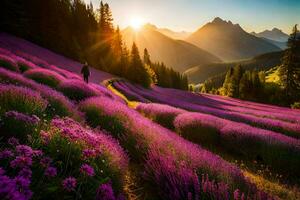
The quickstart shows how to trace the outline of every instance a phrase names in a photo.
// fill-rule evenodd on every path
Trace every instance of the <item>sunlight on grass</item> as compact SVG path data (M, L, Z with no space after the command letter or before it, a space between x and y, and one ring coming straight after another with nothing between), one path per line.
M106 87L113 92L115 94L120 97L126 102L129 107L134 109L138 106L139 102L133 101L128 100L127 97L120 92L116 89L110 84Z
M244 175L250 179L258 188L272 195L280 197L280 199L288 199L286 200L300 199L300 191L299 191L295 188L290 188L284 185L267 180L260 176L253 174L252 173L247 171L243 171Z
M267 76L266 77L266 82L271 83L278 83L279 81L279 73L277 68L275 68L277 69L273 68L266 72Z

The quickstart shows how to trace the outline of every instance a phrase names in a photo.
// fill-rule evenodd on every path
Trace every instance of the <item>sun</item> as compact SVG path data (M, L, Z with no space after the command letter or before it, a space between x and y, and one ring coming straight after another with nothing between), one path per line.
M133 17L132 17L130 21L130 25L133 29L138 30L143 26L144 22L144 20L140 17L135 17L137 16Z

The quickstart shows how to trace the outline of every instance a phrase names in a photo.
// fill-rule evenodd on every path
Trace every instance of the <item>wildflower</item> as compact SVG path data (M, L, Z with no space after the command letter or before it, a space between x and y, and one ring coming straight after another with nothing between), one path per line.
M27 167L23 168L23 169L19 171L18 176L21 176L25 178L30 179L32 175L32 171Z
M16 186L18 190L18 191L22 191L22 193L25 197L25 199L30 199L32 197L32 193L29 187L30 185L30 180L26 178L21 176L18 176L14 178L15 184L16 182Z
M57 169L54 167L49 167L45 170L45 174L44 172L45 176L50 177L55 177L57 174Z
M3 170L0 166L0 175L4 175L5 174L5 170Z
M6 149L0 152L0 159L4 159L12 157L14 155L12 151L7 149Z
M19 192L18 189L16 185L16 181L12 179L11 180L8 176L2 175L0 175L0 198L3 199L26 199L24 195Z
M82 151L82 155L84 160L91 158L96 156L96 154L95 150L86 149Z
M13 118L14 119L20 121L22 121L29 124L37 124L40 120L37 116L33 115L34 116L29 116L25 114L17 112L18 111L9 111L5 113L5 117Z
M40 135L42 139L42 140L45 144L49 143L50 139L50 137L48 133L43 130L41 130Z
M101 199L109 200L113 200L117 199L115 198L113 190L110 183L104 183L106 184L101 184L97 190L96 199L97 200L103 200Z
M32 148L26 145L20 145L16 146L16 151L18 155L27 156L29 157L32 156L33 152Z
M19 188L24 188L29 187L30 183L30 180L22 176L18 176L13 179L16 181L17 186L21 187Z
M12 137L8 139L8 144L13 145L11 146L15 146L19 145L19 140L14 137Z
M80 172L84 174L85 175L90 176L94 176L95 174L93 167L91 167L91 166L87 164L83 164L80 169Z
M238 190L237 188L234 192L234 200L239 200L240 194L239 188Z
M45 157L40 160L40 164L44 167L45 167L49 166L52 161L53 160L49 157Z
M17 156L15 159L10 162L10 166L13 168L19 168L28 167L32 165L32 158L25 156Z
M67 177L69 178L64 179L62 183L64 189L68 191L70 191L74 190L77 184L76 178L72 177Z

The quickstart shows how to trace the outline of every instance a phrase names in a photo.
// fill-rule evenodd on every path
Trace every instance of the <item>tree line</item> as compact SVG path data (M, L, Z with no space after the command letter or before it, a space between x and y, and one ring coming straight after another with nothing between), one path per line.
M151 84L155 84L165 87L171 87L181 89L187 88L187 82L185 77L162 64L146 63L141 59L137 45L133 44L131 50L128 50L123 42L121 33L119 27L114 27L113 22L113 16L109 4L101 2L98 9L94 9L92 2L87 5L81 0L49 0L45 1L37 0L2 0L0 4L0 30L19 36L68 57L81 62L87 61L90 65L98 69L126 78L131 81L142 85L148 88Z
M228 70L226 74L221 74L205 81L200 87L200 91L206 93L211 93L254 101L283 105L285 106L293 104L295 107L300 106L300 39L299 32L296 25L295 25L287 43L288 48L284 52L281 65L278 68L279 84L265 81L265 71L249 70L244 70L242 65L238 65Z

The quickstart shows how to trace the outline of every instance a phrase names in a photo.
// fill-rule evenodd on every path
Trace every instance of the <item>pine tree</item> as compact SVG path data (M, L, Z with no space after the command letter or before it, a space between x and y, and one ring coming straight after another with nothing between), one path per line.
M233 88L233 97L239 97L239 84L243 74L243 70L241 65L236 65L233 70L232 84Z
M251 73L250 71L245 71L247 72L243 73L242 77L239 84L239 91L240 95L239 97L243 99L245 99L249 98L249 96L251 92L252 88Z
M105 34L107 38L110 38L114 32L113 21L112 13L108 4L106 2L104 5L104 11L105 19L104 28Z
M233 96L233 86L232 88L233 84L232 86L233 72L234 72L233 68L231 68L227 71L223 85L222 91L223 89L223 95L228 96Z
M289 104L296 100L300 95L299 96L300 90L300 40L298 35L297 35L299 32L296 24L293 29L293 31L288 40L287 44L288 48L286 49L282 60L282 64L280 68L279 67L279 72L280 80L285 91L285 96Z
M134 82L142 85L145 87L149 87L151 83L151 78L146 69L140 57L139 53L138 48L135 43L133 43L131 52L130 63L129 75L129 79Z
M151 65L151 61L149 52L148 51L146 47L144 50L144 59L143 60L145 64L150 65Z

